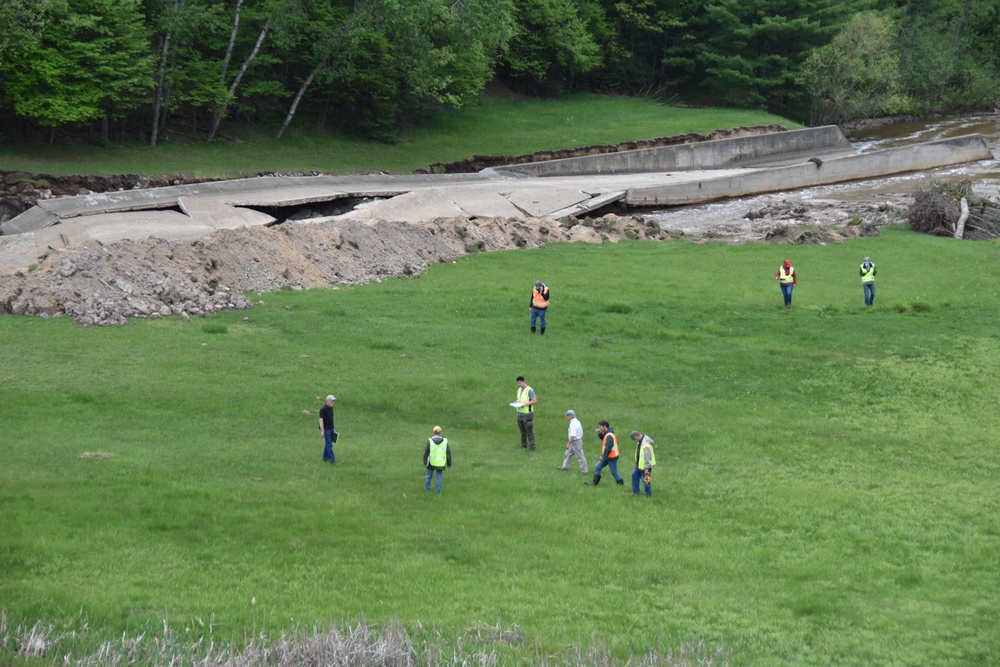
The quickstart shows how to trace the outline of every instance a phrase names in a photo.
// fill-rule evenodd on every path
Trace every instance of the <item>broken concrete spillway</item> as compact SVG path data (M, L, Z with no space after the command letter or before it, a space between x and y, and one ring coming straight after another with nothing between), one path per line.
M609 207L640 209L675 206L866 179L994 158L982 136L976 134L865 153L856 152L836 125L490 168L475 174L261 177L40 200L35 207L0 225L0 266L27 266L51 250L96 241L106 242L153 237L175 240L200 238L219 229L286 222L306 223L340 219L419 222L453 217L562 218L581 216Z

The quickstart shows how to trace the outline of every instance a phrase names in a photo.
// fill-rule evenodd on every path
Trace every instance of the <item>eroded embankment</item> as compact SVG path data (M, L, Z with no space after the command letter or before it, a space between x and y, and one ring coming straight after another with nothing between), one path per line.
M0 312L47 317L70 316L84 326L118 324L135 317L198 316L225 310L250 308L252 301L242 294L363 283L392 276L417 276L431 263L445 261L472 253L541 247L551 242L570 241L610 244L624 239L662 241L680 234L662 230L656 222L630 217L609 216L570 224L546 219L441 219L426 223L336 221L316 223L289 223L274 227L251 227L223 230L195 241L168 241L152 238L104 244L97 242L52 252L33 269L0 273ZM740 226L740 235L725 239L721 233L709 237L739 242L753 239L800 243L829 243L856 236L878 234L877 225L885 219L871 219L844 228L815 226L798 227L788 221L755 220Z
M0 284L0 311L19 315L70 316L83 325L120 324L133 317L189 316L250 307L251 303L242 293L361 283L396 275L419 275L429 264L472 253L540 247L551 241L614 242L624 238L668 238L654 223L648 224L636 219L608 216L597 221L568 227L547 219L512 221L501 219L450 219L419 225L395 222L368 223L351 221L287 224L275 227L251 227L219 231L196 241L130 240L107 244L97 242L52 252L32 270L19 270L3 275Z

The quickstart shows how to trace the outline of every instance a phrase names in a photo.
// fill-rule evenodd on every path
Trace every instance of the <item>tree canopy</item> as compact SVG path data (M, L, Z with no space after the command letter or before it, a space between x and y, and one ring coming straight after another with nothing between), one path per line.
M289 127L304 124L394 141L401 129L441 110L469 105L492 80L520 94L553 95L572 90L650 95L695 104L719 104L765 109L806 122L832 122L862 115L994 108L1000 95L1000 0L4 0L0 5L0 116L6 141L42 136L55 140L84 137L157 143L178 136L214 140L233 122L268 127L280 138Z

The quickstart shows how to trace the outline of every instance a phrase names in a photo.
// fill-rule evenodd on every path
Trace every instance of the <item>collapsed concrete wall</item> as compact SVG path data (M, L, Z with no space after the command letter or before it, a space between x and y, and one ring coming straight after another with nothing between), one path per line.
M993 155L981 135L967 135L948 139L856 155L826 159L817 158L797 164L753 170L724 176L670 184L631 188L627 192L624 200L628 205L645 207L699 203L726 198L781 191L931 169L945 165L992 159Z
M715 169L752 166L757 163L778 158L786 162L798 155L806 158L817 155L854 155L854 150L836 125L758 135L728 138L680 145L667 146L602 155L578 157L497 167L492 171L535 177L569 176L603 174L628 174L700 169Z

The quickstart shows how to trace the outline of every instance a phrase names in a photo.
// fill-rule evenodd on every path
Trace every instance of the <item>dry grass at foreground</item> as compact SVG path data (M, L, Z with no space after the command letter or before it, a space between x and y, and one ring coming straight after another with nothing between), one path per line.
M115 667L133 665L153 667L183 665L195 667L297 667L316 666L391 667L473 665L484 667L512 663L546 666L640 667L672 667L729 665L728 651L720 644L711 645L702 640L674 647L667 647L641 655L619 656L596 644L588 648L569 646L559 654L545 655L537 648L526 644L520 628L482 625L469 629L452 641L436 629L419 626L413 634L397 623L374 627L361 620L355 625L298 631L272 639L263 632L250 633L243 647L215 643L204 635L195 636L190 626L180 635L171 630L166 621L156 636L146 632L112 642L107 640L91 650L75 648L86 643L89 629L85 621L80 629L59 632L54 625L38 622L30 628L23 625L10 628L4 611L0 616L0 642L5 652L10 650L27 664L61 664L67 667Z

